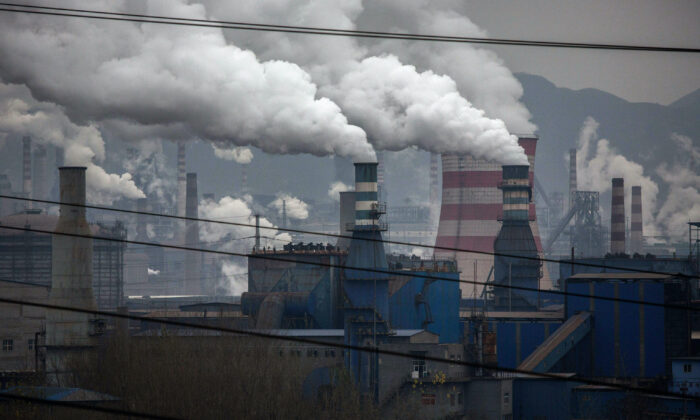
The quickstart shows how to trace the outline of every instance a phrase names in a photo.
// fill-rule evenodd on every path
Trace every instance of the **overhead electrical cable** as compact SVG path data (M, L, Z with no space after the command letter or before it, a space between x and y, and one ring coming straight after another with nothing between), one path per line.
M384 239L370 238L354 238L350 235L311 231L299 229L257 225L248 223L224 221L222 220L191 217L115 208L95 205L66 203L58 201L27 198L0 194L0 199L9 199L56 205L64 205L98 210L119 212L129 214L133 214L176 219L181 220L220 224L224 225L280 231L286 232L346 239L351 239L414 247L426 248L436 250L485 255L552 263L623 271L637 273L654 274L675 276L683 278L700 279L699 275L690 275L683 273L672 273L636 268L606 265L573 260L569 261L563 261L555 259L542 257L533 257L459 248Z
M183 321L153 317L147 317L113 312L36 302L0 297L1 303L39 307L47 309L75 312L145 322L159 323L182 327L242 335L264 339L270 339L344 349L407 358L415 358L415 354L386 349L375 346L363 346L273 333L262 330L250 330L228 327L214 326ZM650 395L654 395L683 398L700 402L700 396L694 396L666 391L660 391L611 382L590 378L580 378L572 379L555 373L539 372L463 360L457 360L438 357L425 354L421 358L428 361L477 368L514 374L526 375L559 380L570 380L591 385L603 386Z
M628 303L698 312L700 312L700 307L696 307L667 303L650 302L624 298L585 294L567 291L549 290L509 284L505 285L483 282L448 278L439 276L434 276L410 272L395 271L376 268L358 267L313 261L284 258L263 253L248 254L230 251L214 250L178 245L149 242L97 236L84 234L61 232L23 227L0 225L0 230L4 229L89 239L111 241L131 244L146 245L187 251L191 251L238 257L244 257L252 259L301 264L323 267L383 274L394 276L402 276L427 279L437 281L443 281L487 286L556 295L579 297L583 298ZM673 275L663 274L667 276Z
M316 27L267 24L259 23L201 19L113 12L99 10L64 8L12 3L0 3L0 11L55 16L73 17L104 20L162 24L199 27L302 34L403 40L460 43L500 45L588 49L638 51L690 53L700 53L700 48L615 44L564 42L495 38L452 36L395 32L369 31Z

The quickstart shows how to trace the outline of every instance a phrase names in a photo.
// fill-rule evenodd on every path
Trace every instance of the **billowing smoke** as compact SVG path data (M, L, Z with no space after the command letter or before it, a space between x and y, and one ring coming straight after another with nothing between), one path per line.
M160 270L150 268L147 268L147 275L150 276L157 276L160 274Z
M578 190L584 190L604 192L611 190L611 179L617 177L625 178L625 196L630 198L631 192L631 187L635 185L641 185L642 189L644 231L646 236L656 233L654 218L657 205L658 185L649 176L645 176L643 166L624 157L611 147L608 139L600 139L597 132L599 125L595 119L588 117L584 122L579 135L577 150ZM625 213L630 214L631 199L627 198L625 201L627 208Z
M493 157L506 163L526 163L524 154L506 128L516 132L531 133L537 128L529 121L531 115L519 101L523 91L521 85L493 52L462 44L407 42L390 41L360 44L356 39L340 37L320 37L274 33L252 34L245 31L226 31L226 37L253 49L263 57L293 60L309 72L320 87L320 92L339 103L352 122L363 126L375 148L395 150L412 145L432 151L469 152L480 157ZM451 1L423 2L384 1L380 2L342 1L323 2L305 1L244 1L232 3L213 0L206 3L214 15L220 18L235 16L241 20L346 29L389 30L402 32L449 33L464 35L485 35ZM497 143L491 147L484 144L494 139ZM360 99L368 101L368 106L363 109ZM419 67L404 65L402 61ZM496 151L502 145L506 150ZM398 133L391 129L398 126Z
M174 206L177 187L175 170L173 165L168 163L162 149L162 142L158 140L152 141L143 141L138 145L137 154L128 158L123 161L123 166L126 171L132 175L137 186L139 186L147 196L166 206L170 207Z
M215 154L215 156L221 159L233 161L240 164L250 164L253 159L253 154L249 147L235 147L230 149L217 147L215 144L212 144Z
M276 60L260 61L253 52L227 43L220 29L195 29L152 24L137 24L11 14L5 14L0 19L0 78L10 82L26 84L37 97L63 106L71 120L97 124L105 123L129 140L149 138L186 139L198 138L211 140L230 147L253 145L268 153L308 153L319 156L335 154L361 160L373 160L375 156L363 130L349 123L337 105L329 99L317 96L317 88L306 71L290 62ZM204 7L198 4L190 5L180 1L148 1L140 11L148 14L208 18ZM102 10L133 11L123 5L105 1L91 2L91 7Z
M338 202L340 201L340 192L352 191L355 187L351 185L347 185L341 181L336 181L331 183L328 190L327 194L331 200Z
M292 219L303 220L307 219L309 215L308 209L310 205L298 198L287 194L278 194L276 199L272 201L269 205L277 210L278 215L281 216L285 208L286 208L287 217Z
M689 137L674 133L671 137L672 142L677 148L675 162L670 166L664 163L657 168L656 172L669 187L668 194L663 204L660 208L656 219L659 227L667 236L679 239L684 237L687 232L687 222L700 220L700 148L694 146L692 141Z
M356 68L346 73L336 85L327 87L324 91L337 101L352 121L357 123L369 133L372 142L376 149L398 151L414 146L431 152L465 154L509 164L528 164L524 151L518 144L516 136L510 135L503 121L486 117L484 111L475 108L460 94L454 81L449 76L441 76L429 71L419 73L414 66L404 65L393 55L363 59Z
M238 226L213 223L199 223L200 238L205 248L242 253L247 253L253 248L255 231L255 215L252 209L253 205L252 198L248 196L237 198L226 196L217 201L204 200L199 203L199 213L201 218L241 223L251 226ZM247 260L242 257L227 257L220 260L221 270L225 280L219 287L229 294L238 295L242 292L247 290L247 278L244 274L247 270ZM280 247L286 243L291 242L291 236L287 233L281 233L274 229L260 229L262 247ZM275 227L272 223L264 217L260 217L260 227Z
M119 197L134 198L144 197L143 192L136 187L129 173L120 174L109 174L98 164L105 160L105 145L100 132L94 125L77 125L70 121L59 106L54 104L35 100L25 86L0 83L0 132L18 137L29 134L36 142L60 146L64 151L66 165L79 166L86 166L87 200L92 203L110 204Z

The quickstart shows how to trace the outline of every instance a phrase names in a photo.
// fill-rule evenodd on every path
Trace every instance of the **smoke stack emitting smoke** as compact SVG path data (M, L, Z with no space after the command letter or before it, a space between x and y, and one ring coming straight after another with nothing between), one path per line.
M23 141L23 185L23 192L27 198L32 198L31 158L31 139L29 136L25 136L22 141ZM26 207L30 209L33 207L32 202L26 202Z

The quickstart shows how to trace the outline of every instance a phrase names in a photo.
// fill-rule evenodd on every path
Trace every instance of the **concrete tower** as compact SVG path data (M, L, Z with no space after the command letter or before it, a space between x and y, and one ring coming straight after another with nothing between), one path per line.
M639 253L640 255L643 251L643 228L642 205L642 196L641 186L632 186L631 191L631 222L630 245L630 254Z
M177 196L177 216L184 217L186 212L186 152L185 143L178 143L177 148L177 179L178 185Z
M625 225L624 183L624 178L613 178L612 181L611 218L611 223L610 236L611 240L610 247L610 252L613 254L621 254L626 252L625 241L626 232Z
M186 251L185 256L185 283L184 288L186 293L195 294L199 294L203 293L203 288L201 284L201 255L194 251ZM197 173L187 173L186 178L186 217L191 218L198 218L198 204L197 177ZM197 221L187 220L185 232L185 245L188 247L198 247L199 243L199 226Z
M436 153L430 153L430 184L429 188L430 210L430 215L431 223L435 223L438 217L439 209L439 199L440 195L439 186L438 171L439 167L438 162L440 155Z
M442 204L436 242L437 246L489 252L494 252L494 242L501 226L499 219L502 215L502 196L498 186L502 179L502 167L500 163L474 158L468 155L460 156L442 154ZM455 258L461 271L460 279L470 281L474 280L473 262L477 262L476 281L483 282L493 279L494 256L464 252L448 251L435 249L436 258ZM533 187L537 137L522 137L518 140L529 160L529 187ZM532 201L529 205L529 223L539 253L543 252L536 217L535 205ZM545 265L541 285L543 289L551 289L551 282ZM472 294L472 286L468 284L461 284L464 295ZM477 285L479 293L483 287Z
M65 236L57 234L52 236L52 254L51 287L49 298L51 304L95 310L97 306L93 293L93 242L91 238ZM46 325L47 369L54 372L64 372L66 357L73 351L96 344L94 336L101 331L100 324L93 316L83 313L47 310ZM86 167L61 167L60 172L60 199L62 203L84 205L86 200ZM55 232L82 235L92 235L85 215L85 208L62 204Z
M31 144L31 137L25 136L23 139L23 191L25 198L32 198L32 185ZM33 208L32 202L28 201L27 200L25 208Z

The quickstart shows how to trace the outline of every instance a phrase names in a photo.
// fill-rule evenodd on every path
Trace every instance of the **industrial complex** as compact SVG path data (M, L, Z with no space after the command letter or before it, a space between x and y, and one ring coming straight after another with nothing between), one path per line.
M247 251L247 289L237 296L218 288L216 279L225 256L201 252L197 174L185 172L185 147L178 147L176 207L161 214L181 217L147 225L146 215L162 210L148 198L134 200L131 214L115 215L112 223L87 219L85 167L59 167L58 213L46 204L0 198L0 298L31 300L24 305L2 302L0 384L4 393L44 380L42 386L60 387L69 381L72 355L97 351L112 338L123 334L144 342L165 336L211 344L222 335L196 326L233 328L242 341L248 332L277 337L269 344L283 360L305 360L300 398L314 400L338 385L344 371L361 397L386 415L412 400L420 418L608 418L643 395L640 416L669 419L700 415L700 408L670 394L698 395L700 327L698 285L698 223L689 223L688 250L659 256L647 251L642 228L641 189L633 179L611 178L612 200L607 208L596 191L577 190L576 157L572 150L568 200L552 200L534 178L536 136L519 138L530 165L503 165L466 156L443 155L440 193L438 155L430 155L430 201L441 199L439 214L429 208L394 207L383 201L381 162L354 163L354 189L342 193L332 214L336 228L325 242L307 242L300 232L278 247L262 246L259 219L255 231L255 245ZM4 178L1 195L24 198L47 196L49 189L36 166L45 164L47 148L34 148L34 177L31 170L32 144L26 137L23 149L23 185L19 193ZM436 249L426 257L391 251L432 235ZM56 311L30 303L64 306L122 314L141 319L121 320L85 312ZM547 203L547 228L538 226L534 193ZM627 223L625 200L631 200L631 223ZM631 196L625 197L624 183L632 183ZM282 226L290 225L284 208ZM144 245L160 242L166 247Z

